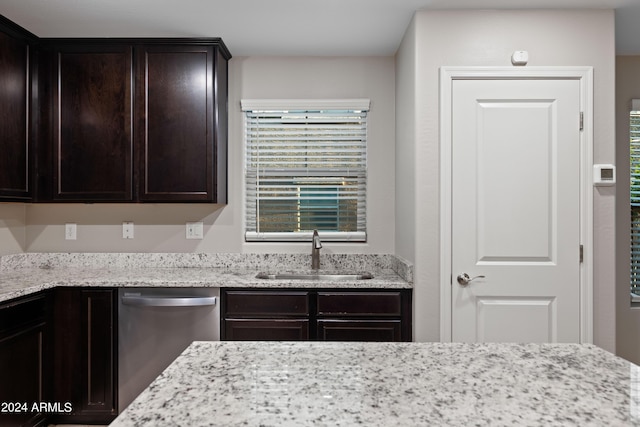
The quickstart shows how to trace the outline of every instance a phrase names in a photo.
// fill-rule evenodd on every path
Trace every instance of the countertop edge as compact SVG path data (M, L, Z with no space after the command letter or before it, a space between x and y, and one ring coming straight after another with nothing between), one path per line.
M376 271L373 279L361 280L345 280L341 281L260 279L254 277L259 271L237 272L209 268L203 269L196 268L138 269L88 269L27 269L14 271L11 275L0 274L0 303L50 289L64 287L116 288L151 287L200 288L205 287L228 288L255 288L268 289L291 288L342 289L413 289L413 284L404 280L392 270Z

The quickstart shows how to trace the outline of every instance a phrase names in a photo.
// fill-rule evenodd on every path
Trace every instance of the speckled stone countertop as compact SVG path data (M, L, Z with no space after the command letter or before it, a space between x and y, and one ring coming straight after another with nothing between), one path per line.
M0 257L0 302L54 287L64 286L119 287L251 287L346 288L411 288L413 280L412 265L394 255L323 254L321 258L323 272L353 272L368 271L374 275L374 279L364 280L326 281L316 280L271 280L255 278L258 272L308 271L310 264L310 255L302 254L207 254L203 253L179 254L141 253L121 254L99 253L31 253Z
M137 426L279 426L461 426L613 426L640 425L640 368L593 345L563 344L359 343L310 342L194 342L112 423L112 427Z

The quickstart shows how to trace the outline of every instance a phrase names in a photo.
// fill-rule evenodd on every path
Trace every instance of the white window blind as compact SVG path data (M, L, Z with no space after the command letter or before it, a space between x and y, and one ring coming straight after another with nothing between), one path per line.
M631 231L631 266L630 277L631 289L633 293L640 293L640 100L633 100L632 110L630 113L630 199Z
M366 241L366 183L367 179L366 154L368 100L242 100L242 106L245 116L246 159L245 166L246 201L246 241L310 240L313 230L317 230L323 240L346 241Z

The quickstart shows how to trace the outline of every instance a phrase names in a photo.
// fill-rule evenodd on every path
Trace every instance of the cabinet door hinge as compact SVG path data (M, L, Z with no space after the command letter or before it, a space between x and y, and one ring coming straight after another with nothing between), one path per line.
M582 245L580 245L579 252L579 262L582 263L583 263L584 259L584 246Z
M580 131L584 130L584 113L582 112L580 112L579 125L579 129Z

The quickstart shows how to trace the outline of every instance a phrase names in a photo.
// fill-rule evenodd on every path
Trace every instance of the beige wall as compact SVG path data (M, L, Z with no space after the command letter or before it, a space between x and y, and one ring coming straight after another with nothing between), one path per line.
M240 104L241 98L371 98L368 135L368 242L363 244L326 243L322 251L328 253L362 252L367 253L395 253L394 219L395 215L394 135L395 123L395 74L393 57L322 58L302 57L237 57L230 60L229 97L229 205L177 204L37 204L26 205L24 245L8 245L6 252L20 251L21 246L28 252L58 251L89 252L307 252L309 245L300 243L260 244L243 242L243 125ZM205 235L203 240L185 240L185 225L186 221L204 221ZM64 240L64 224L68 222L78 223L78 238L74 241ZM121 225L123 221L133 221L135 226L135 238L131 240L122 239Z
M396 54L396 152L395 159L396 187L395 191L396 199L396 254L408 260L415 261L416 230L416 189L423 190L427 182L416 182L417 159L416 154L418 135L418 125L420 121L416 113L417 103L419 99L419 92L417 88L420 84L417 74L417 61L419 56L416 50L416 27L413 19L405 33L403 41Z
M230 105L231 114L232 144L242 145L240 99L284 98L369 98L371 103L368 119L367 162L368 167L367 188L367 226L368 242L364 244L352 243L326 243L322 250L328 253L364 252L369 253L395 253L395 172L395 66L393 57L246 57L233 59L233 75L241 77L232 81ZM292 251L309 251L308 244L283 244L245 243L242 250L249 252Z
M616 299L617 317L616 338L617 354L640 365L640 307L631 308L629 297L630 246L630 220L629 197L630 177L629 154L629 114L632 98L640 99L640 56L618 56L616 60L616 158L617 185L616 210Z
M510 57L515 50L529 51L529 66L593 66L595 110L594 137L594 162L599 163L614 163L614 15L612 10L549 11L418 11L408 30L396 59L397 76L414 76L413 82L402 82L396 101L398 110L413 111L416 127L410 132L397 132L397 148L411 151L415 159L415 173L411 176L397 176L398 189L415 182L415 201L409 202L407 196L399 199L405 206L397 206L396 234L401 237L415 230L417 237L411 249L398 244L402 255L415 263L415 340L420 341L438 341L440 337L439 310L439 250L439 149L438 74L440 66L511 66ZM594 342L611 351L615 350L614 251L614 192L610 189L594 191L594 320Z
M25 214L25 205L20 203L0 203L0 255L24 252L26 232L25 223L26 219Z

